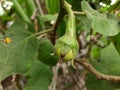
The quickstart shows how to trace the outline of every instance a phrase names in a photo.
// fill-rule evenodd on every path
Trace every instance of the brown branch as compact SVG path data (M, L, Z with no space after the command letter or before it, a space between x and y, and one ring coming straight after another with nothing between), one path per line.
M40 14L43 15L44 15L44 12L43 11L40 3L39 0L35 0L36 3Z
M93 68L91 64L86 61L88 60L75 59L75 62L79 64L80 64L90 72L94 75L97 76L95 77L101 80L103 79L104 80L113 81L120 82L120 76L106 75L99 72Z
M55 44L56 34L58 26L62 19L65 15L65 9L63 7L63 3L62 2L64 1L60 0L59 0L60 4L60 10L55 24L53 27L54 31L53 32L52 43Z
M89 46L88 51L86 56L88 59L91 55L91 50L93 45L92 38L90 38ZM90 32L90 36L94 35L93 34L93 29L91 29Z
M34 20L36 18L38 9L36 9L32 15L31 18L31 20Z
M69 70L69 72L73 80L76 84L79 90L81 90L81 86L79 85L78 81L74 75L73 74L71 70Z

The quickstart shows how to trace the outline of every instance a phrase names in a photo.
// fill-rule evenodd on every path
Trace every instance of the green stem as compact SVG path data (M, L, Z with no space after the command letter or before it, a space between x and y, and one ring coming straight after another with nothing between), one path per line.
M54 30L52 29L47 29L49 30L44 30L40 32L36 33L35 33L31 36L36 36L46 33L48 33Z
M36 11L36 7L34 1L35 0L25 0L27 11L29 15L30 18L34 13Z
M30 22L30 21L28 17L27 16L18 2L18 0L12 0L14 4L14 6L16 10L17 14L18 12L19 17L28 22L29 24Z
M83 12L73 11L73 13L77 15L81 15L85 16L86 15L85 12Z
M66 34L71 36L72 37L76 37L76 27L75 20L75 16L71 8L71 5L69 4L64 0L63 3L64 1L64 7L68 15L67 25L66 30Z
M65 8L67 13L69 14L67 15L73 15L73 12L71 8L71 5L69 4L64 0L64 8Z

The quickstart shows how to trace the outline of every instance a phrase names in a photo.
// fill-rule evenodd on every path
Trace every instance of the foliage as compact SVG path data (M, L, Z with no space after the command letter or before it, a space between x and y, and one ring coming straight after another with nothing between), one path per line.
M2 0L4 1L0 1L0 5L4 8L4 14L0 16L0 79L1 83L8 77L12 75L22 75L26 78L27 84L25 84L25 87L20 84L24 90L47 90L51 88L51 85L53 85L52 88L59 90L63 83L69 79L70 83L65 84L63 89L70 90L70 86L74 86L77 85L78 89L85 90L79 86L79 81L84 79L85 83L84 87L88 88L88 90L115 90L120 89L119 82L114 82L108 81L111 79L105 80L98 80L96 77L89 73L84 74L86 71L85 67L79 70L78 64L74 63L77 58L79 58L82 60L87 59L90 65L94 66L94 69L103 74L110 75L120 76L120 43L120 8L119 3L120 5L120 0L117 0L112 6L109 0L65 0L48 0L10 0L14 3L10 10L7 10L4 6L6 1ZM107 5L105 6L101 6L100 2ZM67 59L66 60L62 60L66 55ZM71 64L74 68L76 65L76 69L71 68ZM71 77L73 78L73 82L71 84ZM70 62L67 60L72 60L72 63ZM58 56L56 49L59 53ZM83 75L85 78L80 77ZM62 80L65 81L61 84ZM70 55L74 53L76 55ZM79 48L77 47L79 43ZM60 66L58 64L60 61ZM69 62L63 62L67 61ZM74 87L71 88L74 89Z

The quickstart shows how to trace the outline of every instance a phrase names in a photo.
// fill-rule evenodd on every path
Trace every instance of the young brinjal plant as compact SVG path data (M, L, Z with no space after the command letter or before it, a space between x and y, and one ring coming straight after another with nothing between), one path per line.
M10 0L2 0L0 3L0 90L119 90L120 88L120 27L120 0L116 0L116 2L108 0ZM9 10L5 8L9 6Z

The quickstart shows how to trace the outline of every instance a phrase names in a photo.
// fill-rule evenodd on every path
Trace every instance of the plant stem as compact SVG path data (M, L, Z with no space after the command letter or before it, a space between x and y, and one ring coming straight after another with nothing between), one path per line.
M40 32L36 33L35 33L31 36L36 36L46 33L48 33L54 30L52 29L47 29L49 30L44 30Z
M55 44L56 34L58 26L62 19L65 15L65 9L63 7L63 2L62 1L64 0L59 0L60 4L60 10L55 24L53 27L54 31L53 32L52 43Z
M84 12L73 11L74 14L79 15L83 15L83 16L87 14Z
M71 9L72 6L68 3L66 2L68 1L63 0L63 4L64 8L70 17L70 14L72 16L73 15L73 11Z
M72 38L76 37L76 29L75 16L71 8L72 6L64 0L63 1L65 10L66 10L68 17L67 24L66 31L65 35L66 34L69 36L74 37Z
M40 1L39 0L35 0L36 3L40 14L43 15L44 15L44 13L40 4Z
M75 59L75 62L83 66L84 67L90 72L94 75L97 76L95 77L99 79L100 80L104 80L102 79L110 81L120 82L120 76L106 75L99 72L94 69L91 64L86 61L88 60Z
M27 11L29 15L29 17L31 17L35 11L36 9L35 3L34 0L25 0Z
M29 23L31 23L30 19L28 17L25 13L22 8L18 2L18 0L12 0L14 4L14 6L16 10L17 14L18 12L19 17L28 22Z

